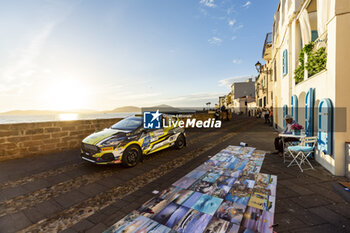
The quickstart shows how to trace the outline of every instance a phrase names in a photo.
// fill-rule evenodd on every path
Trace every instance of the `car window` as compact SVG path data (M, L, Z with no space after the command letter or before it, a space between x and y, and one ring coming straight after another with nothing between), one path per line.
M141 118L135 117L130 117L125 119L124 119L118 122L111 127L112 129L129 130L134 130L141 126L142 120Z

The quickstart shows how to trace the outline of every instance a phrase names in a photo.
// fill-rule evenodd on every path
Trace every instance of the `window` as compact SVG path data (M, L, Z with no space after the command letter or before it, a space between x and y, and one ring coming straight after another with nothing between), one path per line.
M318 37L318 31L316 30L312 30L311 35L311 39L313 43Z
M314 115L314 111L315 93L315 88L310 88L306 95L305 100L305 131L307 136L313 136L314 129L313 125Z
M283 75L286 75L288 72L288 66L287 68L288 64L287 66L288 62L288 55L287 50L286 48L283 52L282 61L282 65Z
M291 114L294 120L297 121L298 121L298 99L296 95L293 95L291 98Z
M289 106L285 105L283 107L283 126L285 129L286 125L286 121L284 120L286 115L288 114L288 107Z
M333 132L333 107L332 102L330 99L326 98L327 99L322 99L319 105L318 110L318 119L318 149L322 151L324 153L329 155L332 154Z

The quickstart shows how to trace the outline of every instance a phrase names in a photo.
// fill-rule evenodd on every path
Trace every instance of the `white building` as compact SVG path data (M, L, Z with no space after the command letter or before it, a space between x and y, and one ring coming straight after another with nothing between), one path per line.
M350 172L350 165L345 163L345 142L350 140L350 90L349 68L347 64L350 60L350 0L280 0L275 14L273 28L273 38L271 60L271 65L274 75L273 97L274 115L275 122L278 128L282 128L285 124L283 118L287 113L292 115L298 122L304 126L308 135L318 135L318 144L315 157L317 161L333 174L343 176L346 170Z

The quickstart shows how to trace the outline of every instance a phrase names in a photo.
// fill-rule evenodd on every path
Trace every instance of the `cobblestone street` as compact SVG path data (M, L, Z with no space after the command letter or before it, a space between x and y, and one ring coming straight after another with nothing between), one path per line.
M229 145L238 145L241 141L260 150L274 151L273 140L277 133L259 119L243 117L235 117L229 122L224 122L221 129L201 130L187 130L187 147L181 150L169 149L153 154L135 167L127 169L119 165L111 166L97 166L81 160L79 150L75 150L47 155L38 156L0 162L0 232L35 232L39 231L48 232L53 231L76 232L101 232L149 199L153 196L152 191L165 189L171 184L221 150ZM312 160L315 170L307 170L303 173L296 167L287 168L282 159L275 154L267 153L261 172L278 175L276 210L275 214L276 232L350 232L350 205L341 198L332 188L332 182L346 179L342 177L334 177L319 165Z

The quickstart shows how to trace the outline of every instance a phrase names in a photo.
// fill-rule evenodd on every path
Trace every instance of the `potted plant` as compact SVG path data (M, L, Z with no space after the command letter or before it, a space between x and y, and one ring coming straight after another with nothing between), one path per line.
M292 130L294 135L300 135L300 133L303 128L303 126L296 123L291 125L291 130Z

